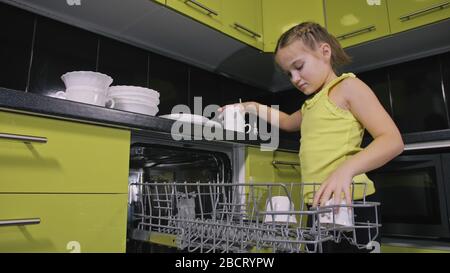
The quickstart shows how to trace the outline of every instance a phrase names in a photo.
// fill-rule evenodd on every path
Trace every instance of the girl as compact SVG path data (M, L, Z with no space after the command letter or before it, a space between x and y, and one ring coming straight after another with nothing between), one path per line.
M350 188L352 181L366 183L365 195L369 195L375 192L373 182L364 174L383 165L401 153L404 147L400 132L371 89L363 82L350 73L337 76L337 68L349 62L349 58L340 45L336 38L329 34L326 29L315 23L306 22L293 27L280 37L275 52L275 61L296 88L309 97L298 111L290 115L279 111L279 121L278 125L280 129L291 132L301 130L300 150L301 182L320 182L321 186L313 195L312 207L323 206L332 198L334 204L340 204L343 196L349 206L352 196ZM365 127L374 139L364 150L360 147ZM245 102L241 104L246 109L261 109L262 105L256 102ZM271 112L279 110L268 107L267 116L262 118L276 125L276 121L270 120ZM358 190L355 186L354 199L362 198L364 189ZM223 106L219 111L223 111Z

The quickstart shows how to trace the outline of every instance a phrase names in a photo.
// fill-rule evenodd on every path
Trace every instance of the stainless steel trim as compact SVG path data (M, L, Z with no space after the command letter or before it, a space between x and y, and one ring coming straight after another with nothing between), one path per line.
M276 165L286 165L291 166L295 168L296 166L300 166L301 165L297 162L280 161L279 161L275 160L272 163L272 165L276 167Z
M9 226L18 226L31 225L40 224L41 220L40 218L31 218L29 219L23 219L5 220L0 220L0 227Z
M425 13L431 12L435 12L439 10L442 10L450 5L450 1L445 1L447 2L442 2L444 3L434 5L428 8L423 9L406 15L399 17L399 20L403 22L413 19L413 18L410 17L420 16L424 14Z
M220 15L215 11L200 3L194 0L185 0L184 3L187 4L189 2L207 11L209 16L211 14L212 14L216 16Z
M11 140L21 141L25 143L29 143L33 142L38 143L47 143L47 141L48 141L46 137L41 137L33 136L21 135L4 133L0 133L0 139L4 139Z
M371 25L371 26L366 27L358 30L341 35L337 37L338 40L342 40L350 38L356 36L371 32L376 30L376 26L375 25Z
M253 31L238 23L234 23L234 25L235 29L239 30L240 29L246 31L243 33L250 33L253 38L258 37L256 38L261 38L261 35Z
M420 143L406 144L404 149L405 151L418 150L426 149L437 148L450 147L450 140L445 140L443 141L424 142Z

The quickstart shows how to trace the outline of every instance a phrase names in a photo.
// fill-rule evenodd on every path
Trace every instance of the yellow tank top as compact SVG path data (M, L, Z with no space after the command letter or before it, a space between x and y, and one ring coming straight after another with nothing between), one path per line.
M363 126L353 115L350 111L338 107L330 100L328 95L331 88L343 80L349 77L356 77L351 73L341 75L341 76L333 80L311 98L306 100L301 109L302 116L301 129L300 149L299 153L301 170L301 181L307 183L312 182L317 183L321 183L336 169L345 161L349 158L362 150L360 146L362 141L364 130ZM364 190L366 196L374 193L375 189L372 181L368 178L366 174L361 174L354 177L353 181L358 184L353 188L355 200L361 199L364 195ZM310 202L314 191L313 186L306 186L304 193L307 198L307 202ZM365 186L361 186L357 183L366 183Z

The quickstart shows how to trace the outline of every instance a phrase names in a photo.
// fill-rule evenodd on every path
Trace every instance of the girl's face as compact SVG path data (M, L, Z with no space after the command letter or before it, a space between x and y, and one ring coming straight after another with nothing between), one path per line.
M289 77L293 85L303 93L306 95L311 95L319 90L335 75L330 63L331 55L331 50L329 45L324 43L317 45L315 50L312 50L306 46L304 44L301 40L297 40L284 47L279 49L275 57L276 61L281 68Z

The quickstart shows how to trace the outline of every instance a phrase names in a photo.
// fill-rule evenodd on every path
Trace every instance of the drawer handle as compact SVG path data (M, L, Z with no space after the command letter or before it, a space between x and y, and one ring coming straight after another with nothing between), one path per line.
M371 32L375 31L376 30L376 26L375 25L371 25L371 26L363 28L359 30L352 32L341 35L337 37L338 40L342 40L350 38L356 36Z
M0 139L4 139L11 140L21 141L25 143L32 143L30 142L39 143L47 143L47 138L43 137L29 136L24 135L8 134L4 133L0 133Z
M442 10L448 7L450 3L450 1L446 1L446 2L439 4L434 5L428 8L411 13L403 16L398 19L403 22L413 19L412 17L415 17L423 15L430 12L435 12L439 10Z
M280 161L273 160L272 164L276 169L277 167L277 165L285 165L290 166L294 168L299 166L301 165L297 162Z
M23 219L5 220L0 220L0 227L7 226L18 226L31 225L40 224L41 220L40 218L31 218L29 219Z
M208 13L208 15L212 14L216 16L220 15L215 11L200 3L194 0L185 0L185 4L188 4L189 2L201 8L202 9L206 10Z
M253 38L261 38L261 35L253 31L238 23L234 23L234 28L238 30L244 30L244 33L250 34Z

